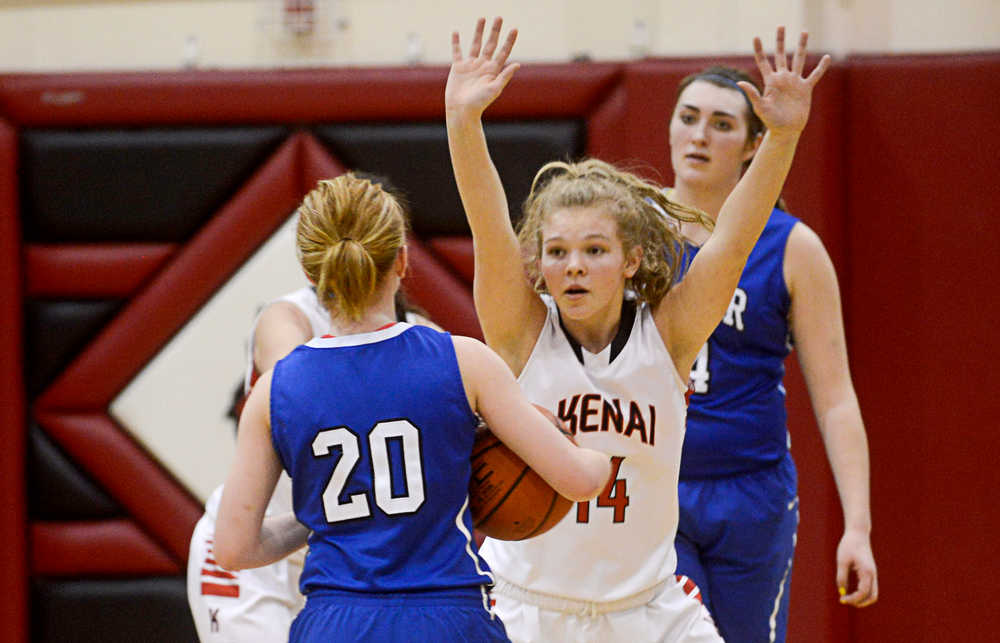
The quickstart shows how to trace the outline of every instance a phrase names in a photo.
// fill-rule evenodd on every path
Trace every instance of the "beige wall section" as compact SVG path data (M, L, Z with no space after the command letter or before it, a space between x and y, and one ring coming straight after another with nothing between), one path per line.
M414 60L431 64L445 64L449 57L449 32L456 28L467 32L476 16L500 14L522 31L516 57L523 61L563 61L582 55L599 60L620 60L643 55L668 56L747 53L753 36L761 33L768 41L775 25L783 22L793 33L805 27L812 31L815 48L841 55L852 52L901 52L971 51L1000 48L1000 0L953 0L944 7L936 0L698 0L686 4L667 0L510 0L490 3L466 0L316 0L318 27L312 35L298 38L284 32L273 16L284 0L0 0L0 71L46 71L175 69L188 65L211 68L354 65L402 65Z

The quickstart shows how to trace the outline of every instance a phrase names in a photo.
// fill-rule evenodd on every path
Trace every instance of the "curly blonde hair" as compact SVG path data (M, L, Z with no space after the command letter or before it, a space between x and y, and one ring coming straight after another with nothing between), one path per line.
M298 218L296 241L298 259L307 276L315 285L318 297L333 316L343 314L353 321L359 320L406 241L406 213L396 198L371 180L348 173L333 179L321 180L305 197L297 211Z
M602 205L617 222L619 235L626 255L635 247L643 249L640 266L628 284L640 300L656 306L668 292L677 278L683 244L679 232L680 222L697 222L711 230L713 223L702 211L670 201L661 187L634 174L597 159L588 159L574 163L558 161L547 163L537 173L523 207L524 215L518 227L518 236L527 273L537 291L545 293L546 287L538 267L541 257L542 229L547 216L558 209Z

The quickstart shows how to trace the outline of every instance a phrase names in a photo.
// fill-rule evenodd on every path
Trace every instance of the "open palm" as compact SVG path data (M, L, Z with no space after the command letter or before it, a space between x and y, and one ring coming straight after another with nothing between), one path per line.
M478 19L468 58L463 57L458 32L452 32L452 64L449 74L445 94L446 110L470 110L481 114L500 94L519 66L517 63L506 64L517 36L516 29L509 32L502 46L497 47L503 22L501 18L495 18L484 46L482 42L485 23L485 19Z
M789 68L785 50L785 27L777 27L776 46L773 66L765 55L760 38L754 38L754 59L765 83L762 95L751 83L739 82L740 87L746 92L756 113L770 131L777 133L798 133L804 128L810 111L812 90L830 65L830 55L825 55L809 75L803 78L803 71L807 55L808 34L803 31Z

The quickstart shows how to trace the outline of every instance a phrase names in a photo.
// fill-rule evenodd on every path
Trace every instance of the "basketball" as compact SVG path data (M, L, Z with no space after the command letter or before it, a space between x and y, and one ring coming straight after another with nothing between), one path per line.
M474 527L484 535L501 540L521 540L545 533L561 520L569 510L573 502L559 494L483 424L477 432L472 452L472 473L469 486L469 501ZM569 436L559 420L545 408L534 405L563 432Z

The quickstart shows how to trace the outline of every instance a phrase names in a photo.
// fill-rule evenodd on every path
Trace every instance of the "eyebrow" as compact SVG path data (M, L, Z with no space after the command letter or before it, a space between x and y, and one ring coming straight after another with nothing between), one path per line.
M607 236L602 233L591 233L585 236L583 240L588 240L597 239L601 240L610 241L612 238ZM543 245L551 242L558 241L564 241L565 239L561 236L553 236L543 240Z
M720 110L716 110L711 113L715 116L720 116L732 118L737 118L737 116L731 113ZM685 104L680 105L682 108L700 113L701 111L699 108L693 105Z

